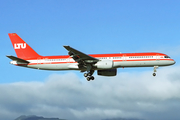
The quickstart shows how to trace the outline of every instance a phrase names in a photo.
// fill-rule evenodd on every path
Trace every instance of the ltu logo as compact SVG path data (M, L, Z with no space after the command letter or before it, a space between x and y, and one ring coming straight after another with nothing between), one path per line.
M22 49L20 48L25 49L26 47L26 43L16 43L18 44L14 44L14 49Z

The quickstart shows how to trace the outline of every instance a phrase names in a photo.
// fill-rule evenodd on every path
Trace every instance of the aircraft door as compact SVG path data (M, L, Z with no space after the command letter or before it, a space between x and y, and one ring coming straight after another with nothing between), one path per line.
M41 64L41 59L39 57L37 60L37 64Z
M159 54L156 55L156 60L159 61L160 59Z
M123 61L126 61L127 57L126 59L126 55L123 55Z
M71 57L67 58L67 63L71 63L70 62Z

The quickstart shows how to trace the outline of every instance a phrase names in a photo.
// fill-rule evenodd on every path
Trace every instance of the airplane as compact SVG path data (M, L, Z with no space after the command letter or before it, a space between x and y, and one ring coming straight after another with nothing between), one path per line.
M163 66L167 66L175 64L175 61L168 56L168 55L161 53L154 52L142 53L127 53L105 54L93 54L89 55L75 49L69 46L62 46L68 51L68 55L54 56L42 56L37 53L22 39L15 33L10 33L8 34L13 46L16 53L17 57L10 55L6 56L12 60L10 63L17 66L32 68L42 70L58 70L56 71L65 70L78 70L82 72L85 72L83 77L86 77L87 81L93 80L95 79L93 75L94 71L97 70L97 74L103 76L116 76L117 74L117 68L136 67L154 67L154 71L153 76L156 76L157 68Z

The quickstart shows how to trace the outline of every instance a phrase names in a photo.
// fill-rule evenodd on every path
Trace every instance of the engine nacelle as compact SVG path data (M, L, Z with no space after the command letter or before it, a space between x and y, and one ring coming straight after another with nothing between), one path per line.
M113 61L111 60L101 60L103 61L99 61L94 65L99 69L109 69L113 68Z
M116 76L117 74L117 69L108 69L106 70L97 70L97 74L103 76Z

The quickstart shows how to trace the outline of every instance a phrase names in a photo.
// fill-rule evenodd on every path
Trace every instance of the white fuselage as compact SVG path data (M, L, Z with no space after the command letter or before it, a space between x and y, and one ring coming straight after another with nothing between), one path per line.
M113 61L113 64L111 69L115 68L124 67L148 67L161 66L165 66L172 65L176 62L174 60L169 58L165 58L164 56L144 56L127 56L123 55L114 57L113 56L109 57L95 57L101 61ZM26 60L30 62L29 64L19 63L21 62L12 61L11 64L32 68L46 70L82 70L78 68L78 63L74 61L71 57L61 58L62 57L56 58L49 58L44 57L43 59L39 58L39 59ZM97 70L102 68L97 68L95 63L95 65L93 67L94 70Z

